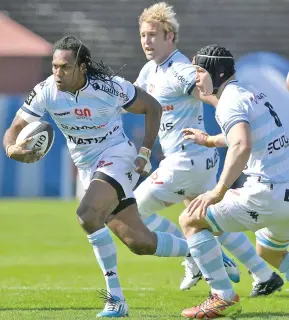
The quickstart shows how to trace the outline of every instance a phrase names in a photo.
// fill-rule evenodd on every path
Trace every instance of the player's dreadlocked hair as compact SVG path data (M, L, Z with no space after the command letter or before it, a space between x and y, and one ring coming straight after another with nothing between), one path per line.
M114 73L110 66L106 65L102 62L96 62L92 59L90 50L78 39L76 37L69 35L59 40L54 44L53 49L53 54L57 50L71 50L73 53L76 60L76 64L79 65L85 63L88 75L91 80L101 80L105 82L110 81L118 73Z
M195 64L203 68L208 71L211 75L213 82L214 89L217 90L221 84L235 74L235 65L233 56L230 51L219 45L213 44L204 47L198 51L196 56L194 58ZM221 73L224 76L220 76Z

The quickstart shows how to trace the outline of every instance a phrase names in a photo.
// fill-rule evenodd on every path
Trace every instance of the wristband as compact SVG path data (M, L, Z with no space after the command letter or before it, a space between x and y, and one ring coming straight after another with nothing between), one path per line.
M145 159L147 161L149 161L151 156L151 150L145 147L141 147L139 151L138 157Z

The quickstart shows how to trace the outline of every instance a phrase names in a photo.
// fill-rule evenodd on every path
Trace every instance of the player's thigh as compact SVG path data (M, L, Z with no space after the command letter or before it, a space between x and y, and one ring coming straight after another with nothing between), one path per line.
M156 251L157 239L155 233L150 232L148 228L144 225L137 211L137 206L134 202L129 202L129 199L127 199L122 201L123 205L120 211L116 213L112 219L106 223L114 234L134 252L138 254L152 254ZM124 203L127 202L127 205Z
M134 191L139 213L140 214L142 218L146 218L150 216L154 213L161 210L170 205L172 204L167 201L163 200L164 199L168 199L168 197L163 197L161 192L160 194L159 191L158 185L156 185L152 184L152 180L151 177L149 177L141 183Z
M289 238L288 225L283 224L281 225L272 225L268 227L259 230L255 232L256 236L256 248L259 255L268 262L278 269L284 257L287 252L289 245Z

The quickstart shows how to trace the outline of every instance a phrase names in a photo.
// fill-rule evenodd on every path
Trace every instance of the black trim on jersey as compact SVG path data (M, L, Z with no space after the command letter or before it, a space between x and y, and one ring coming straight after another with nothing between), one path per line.
M90 83L90 79L88 75L86 75L86 83L83 88L80 89L80 91L84 91L89 85Z
M101 180L108 182L116 191L118 196L118 200L120 201L125 198L125 194L123 189L119 182L118 182L113 178L106 174L100 171L96 171L93 175L92 180L98 179Z
M226 137L232 127L237 124L243 122L250 124L249 122L243 119L240 119L236 120L229 125L227 129L226 127L226 130L224 129L226 135Z
M159 66L163 66L167 61L168 63L168 60L172 58L178 51L179 53L179 51L177 48L176 50L172 52L170 56L165 59L165 61L164 61L160 64L157 65Z
M127 109L129 107L136 101L137 97L137 90L135 86L134 85L135 90L135 94L133 98L134 99L132 99L126 103L126 104L122 106L123 109Z
M79 89L76 93L75 98L77 103L78 101L79 91Z
M25 112L35 117L37 117L41 118L41 116L31 111L27 108L24 106L22 106L21 109Z
M192 95L191 94L196 85L196 82L194 82L188 90L187 93L188 95Z
M131 205L136 204L136 199L134 198L126 198L128 199L121 200L119 204L116 208L111 214L111 215L115 215L121 211L125 209Z

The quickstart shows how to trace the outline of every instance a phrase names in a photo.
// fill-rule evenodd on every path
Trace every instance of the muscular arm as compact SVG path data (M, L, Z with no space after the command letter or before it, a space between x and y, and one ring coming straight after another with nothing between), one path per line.
M227 147L227 146L224 135L222 133L214 136L208 136L206 142L207 145L205 146L212 147Z
M224 168L217 185L215 188L220 194L224 194L232 185L237 179L241 174L245 167L249 158L251 150L251 133L249 124L245 122L240 122L233 126L228 133L227 138L229 145L224 165Z
M151 96L142 89L136 86L137 98L135 102L129 107L125 110L131 113L138 114L145 114L145 135L144 139L143 146L151 150L153 146L159 130L160 125L160 121L162 113L162 108L158 101Z
M3 146L6 151L7 146L12 145L14 145L16 141L16 139L21 130L28 124L25 120L20 117L21 116L16 115L10 127L7 129L3 138Z

